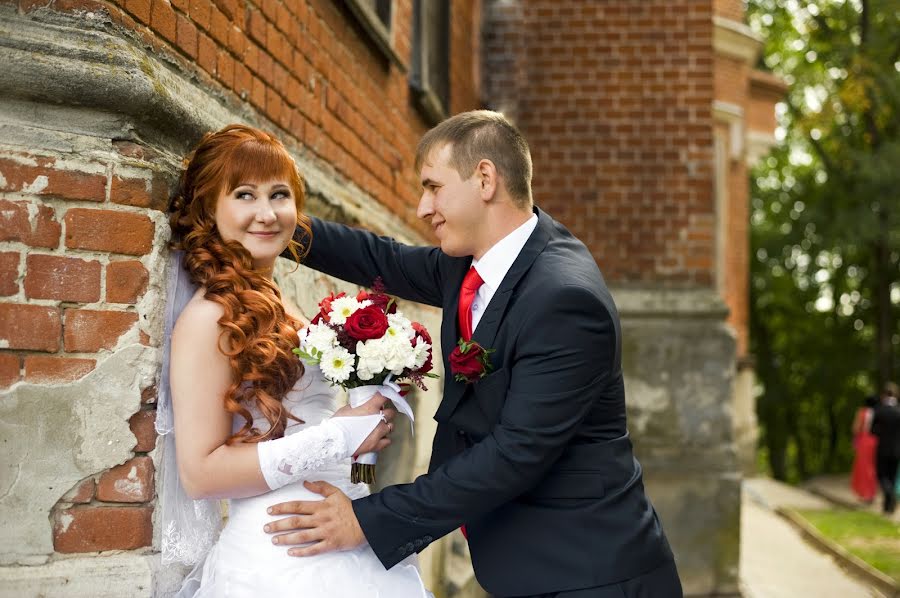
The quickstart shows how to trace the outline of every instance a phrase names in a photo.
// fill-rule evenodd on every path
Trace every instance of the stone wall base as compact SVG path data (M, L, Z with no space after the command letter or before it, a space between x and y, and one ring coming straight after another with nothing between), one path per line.
M727 311L720 297L710 290L632 289L612 289L622 316L623 350L629 431L635 446L635 454L642 465L647 492L657 510L673 550L686 596L717 596L738 594L741 476L734 439L735 335L725 321Z
M40 596L44 598L119 598L127 596L131 598L141 598L154 596L152 577L153 562L158 556L121 553L112 553L62 559L35 566L20 566L0 567L0 598L21 598L27 596Z

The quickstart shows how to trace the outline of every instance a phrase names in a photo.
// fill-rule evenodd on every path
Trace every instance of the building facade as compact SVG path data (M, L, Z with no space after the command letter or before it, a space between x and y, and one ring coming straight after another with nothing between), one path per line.
M420 184L411 164L419 135L447 115L483 106L504 111L523 130L533 150L535 201L588 244L611 285L623 316L630 427L649 489L673 544L687 594L737 594L741 456L753 451L752 362L747 354L747 163L764 152L774 128L773 105L783 90L779 82L754 70L760 43L744 25L741 0L595 2L536 0L462 0L450 3L385 0L0 0L0 328L0 522L5 540L0 549L0 595L163 596L176 586L181 572L159 565L160 522L154 511L162 461L154 428L170 235L164 209L182 157L203 133L240 120L280 135L295 156L308 184L311 213L366 227L416 244L432 241L429 228L414 217ZM423 574L438 596L479 595L461 536L453 534L422 553ZM408 480L426 468L439 393L435 388L417 398L416 436L394 446L384 460L384 482ZM287 298L309 314L319 296L346 284L283 263L277 276ZM406 309L436 330L440 313L410 304Z

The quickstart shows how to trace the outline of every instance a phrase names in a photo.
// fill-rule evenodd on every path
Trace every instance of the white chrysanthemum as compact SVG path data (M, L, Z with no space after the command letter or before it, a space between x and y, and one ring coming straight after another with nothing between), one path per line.
M429 351L431 350L431 345L420 337L416 339L416 344L414 348L414 365L412 369L419 369L424 365L428 358Z
M323 353L332 349L338 346L337 337L336 333L328 325L322 324L311 324L304 329L306 334L301 336L301 348L308 352L313 349Z
M353 372L354 358L352 354L342 347L337 347L325 353L322 357L320 363L320 367L323 375L333 382L338 383L345 382Z
M352 297L342 297L332 301L331 306L331 311L329 314L329 319L332 324L339 325L343 325L346 321L348 317L358 310L371 304L371 301L367 300L360 302Z

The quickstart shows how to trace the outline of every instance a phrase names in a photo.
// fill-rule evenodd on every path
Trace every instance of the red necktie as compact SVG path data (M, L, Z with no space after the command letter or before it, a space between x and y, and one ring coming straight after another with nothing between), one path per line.
M463 280L460 291L458 310L458 318L459 328L462 336L465 341L471 340L472 334L472 314L471 307L478 290L484 282L474 267L470 267ZM462 525L460 529L466 539L468 538L466 526Z
M464 278L460 289L460 293L458 309L458 320L460 332L465 341L471 340L473 332L471 307L478 290L484 282L474 267L471 267Z

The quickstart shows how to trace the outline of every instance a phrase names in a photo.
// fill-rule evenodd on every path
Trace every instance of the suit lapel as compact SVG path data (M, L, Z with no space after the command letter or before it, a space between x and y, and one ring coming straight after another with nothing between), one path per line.
M550 238L551 221L549 217L539 209L535 208L538 218L537 225L491 299L473 334L473 340L486 349L498 349L493 344L512 294L519 282L546 246ZM445 358L446 374L443 399L434 417L439 422L447 422L463 395L468 385L454 380L448 362ZM445 312L442 324L442 346L444 354L448 356L456 346L459 336L456 322L459 297L457 292L450 306L450 313Z

